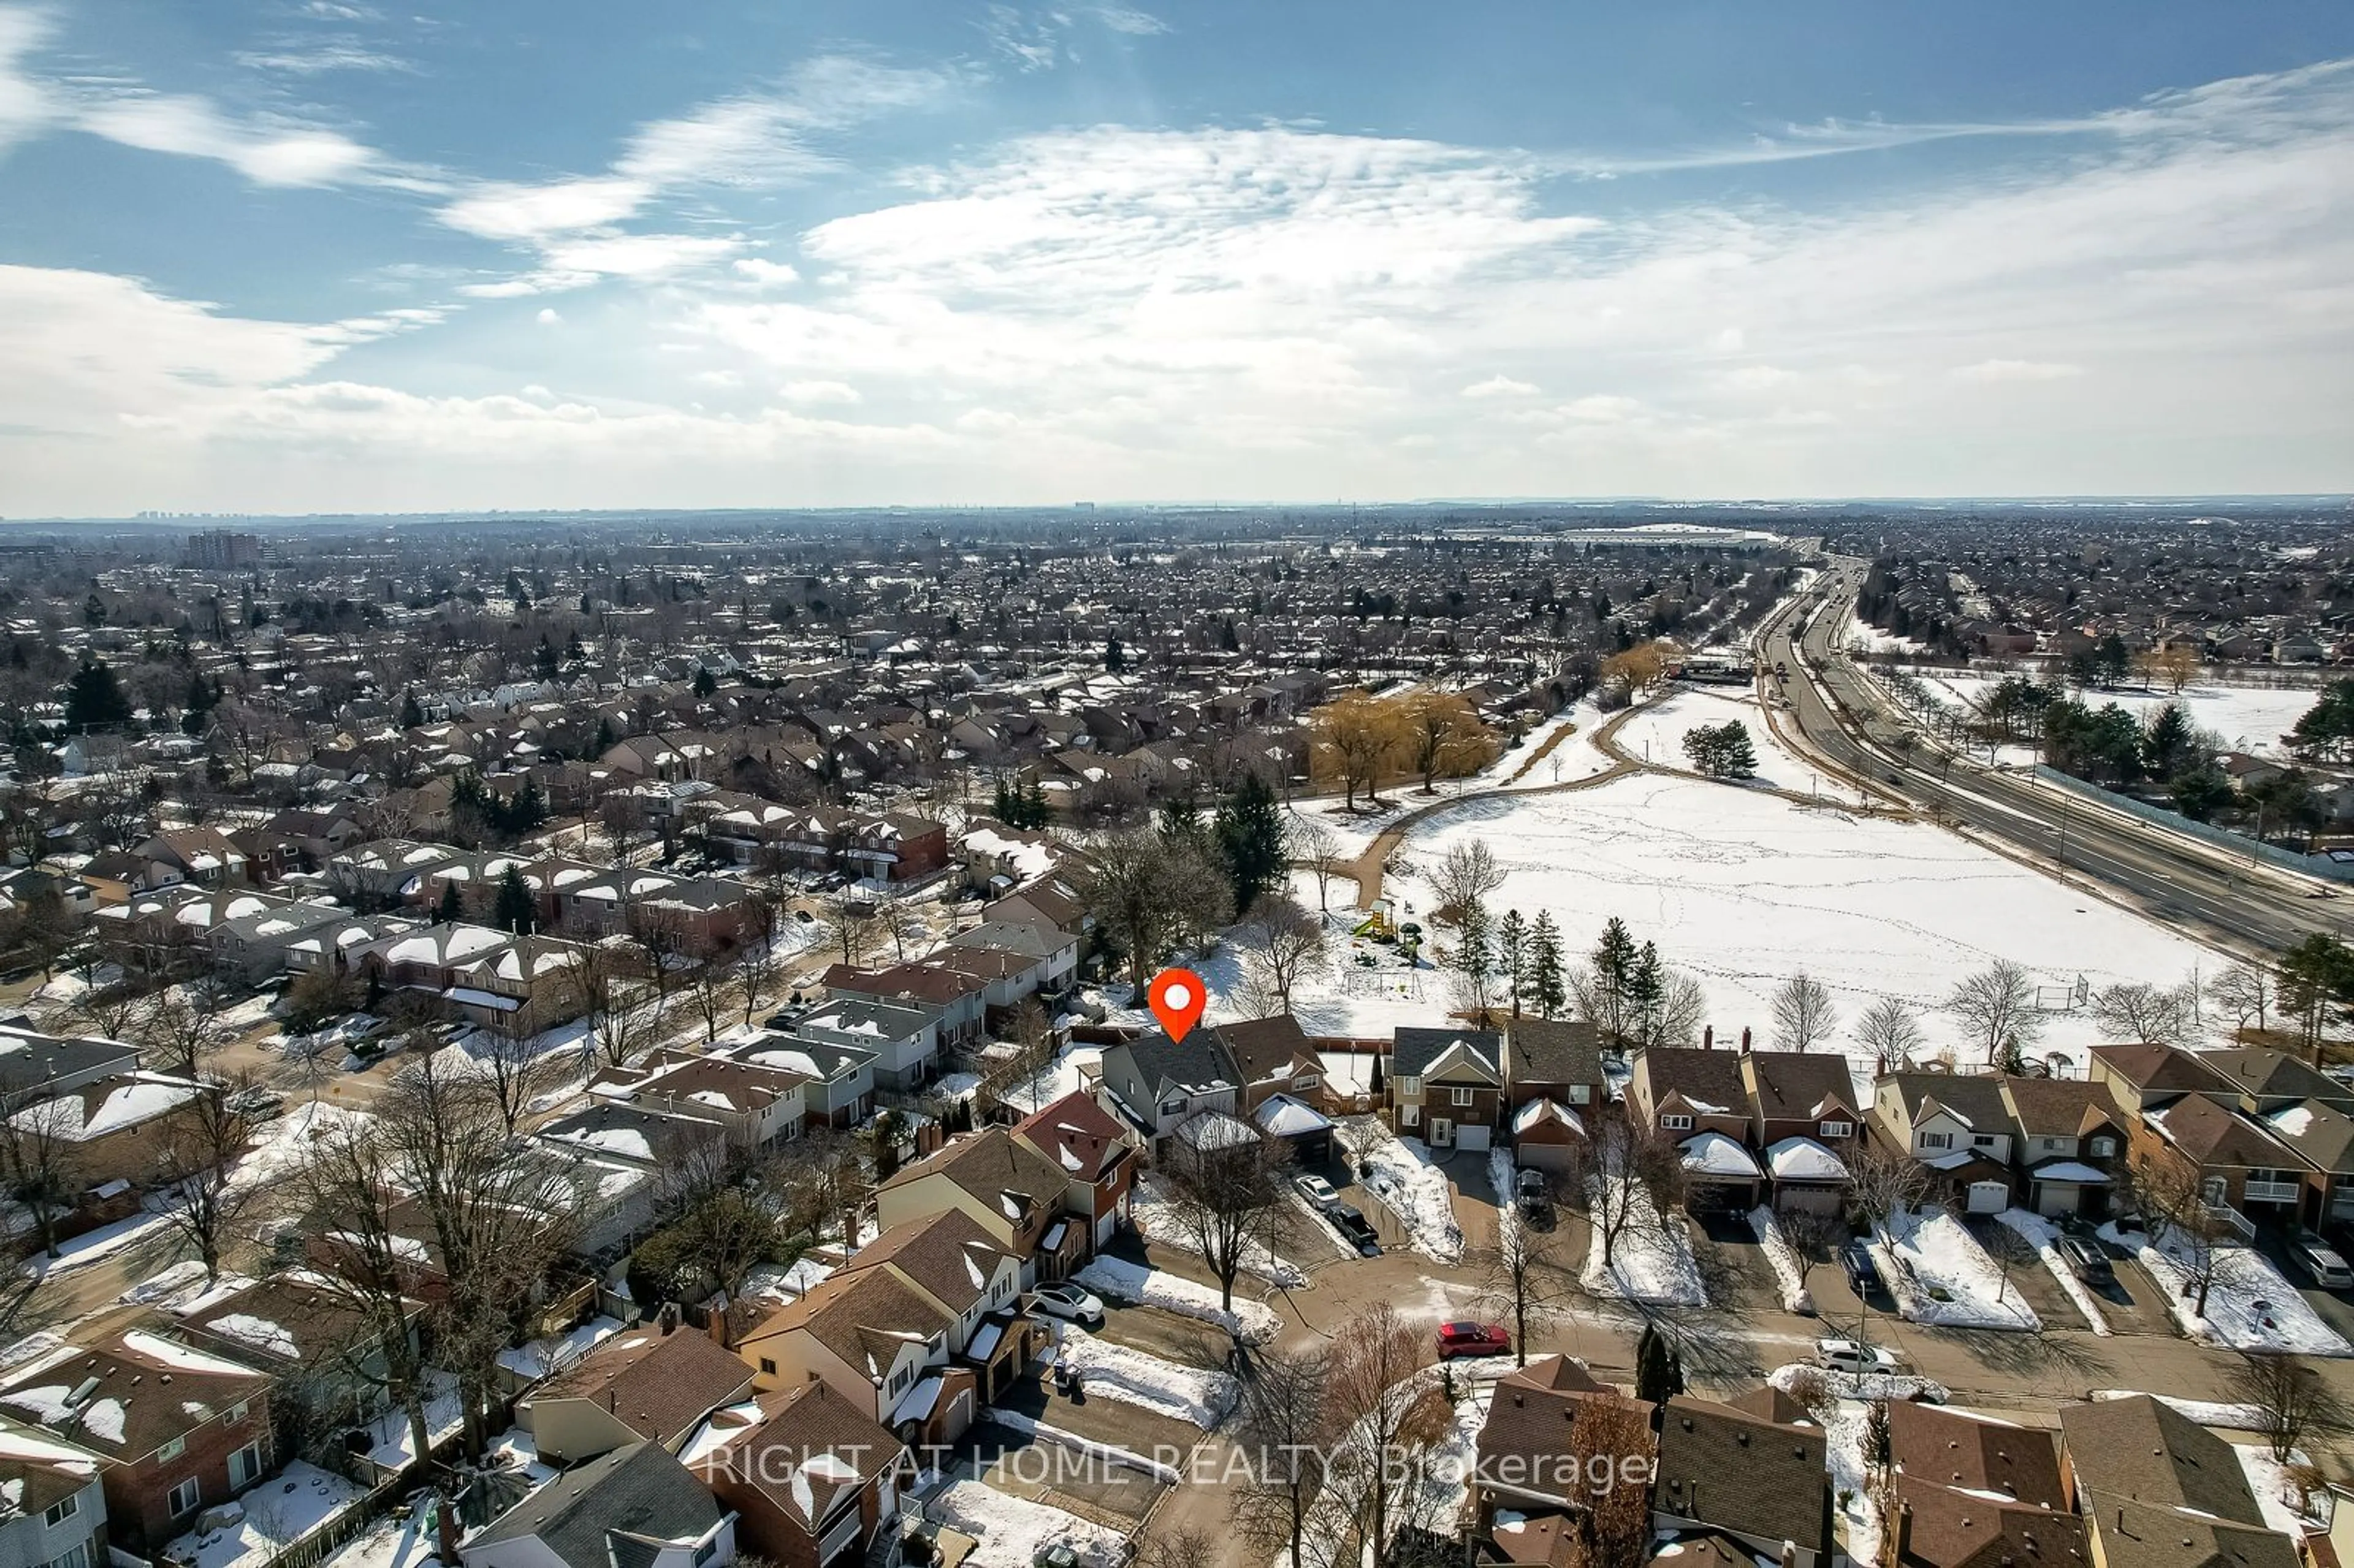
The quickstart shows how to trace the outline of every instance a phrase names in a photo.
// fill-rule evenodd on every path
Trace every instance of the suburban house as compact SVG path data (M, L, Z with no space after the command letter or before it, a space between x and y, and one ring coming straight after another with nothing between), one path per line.
M1573 1111L1582 1119L1608 1099L1599 1032L1590 1022L1523 1017L1511 1020L1503 1032L1502 1060L1507 1104L1514 1113L1534 1102L1545 1099Z
M1835 1214L1842 1204L1848 1174L1847 1161L1858 1147L1863 1121L1844 1056L1772 1051L1741 1052L1740 1065L1751 1114L1749 1141L1766 1169L1776 1207Z
M1763 1558L1793 1568L1831 1568L1833 1490L1826 1466L1826 1439L1819 1426L1787 1425L1742 1406L1678 1395L1662 1406L1657 1428L1657 1471L1651 1492L1654 1531L1671 1539L1683 1531L1723 1532ZM1770 1387L1750 1397L1773 1409Z
M142 1182L154 1172L171 1125L186 1118L197 1101L217 1097L223 1091L218 1085L159 1072L134 1071L90 1081L15 1110L7 1118L12 1127L53 1147L69 1147L74 1180L92 1189L114 1181Z
M977 1379L970 1368L951 1363L950 1335L957 1319L887 1267L872 1267L830 1277L800 1299L774 1310L746 1332L734 1349L754 1373L754 1389L761 1394L790 1390L812 1381L824 1383L862 1414L883 1425L912 1448L950 1444L970 1425L976 1414Z
M2011 1115L1998 1079L1988 1076L1908 1070L1876 1077L1871 1124L1873 1134L1885 1147L1909 1154L1935 1173L1940 1197L1970 1213L1996 1213L2011 1205L2013 1195Z
M665 1448L650 1441L617 1449L562 1473L469 1538L460 1551L465 1568L724 1568L735 1559L734 1516Z
M673 1311L668 1320L643 1324L606 1340L534 1390L518 1406L518 1422L533 1435L536 1454L551 1466L567 1466L643 1441L677 1452L712 1414L748 1396L753 1377L746 1364L702 1332L675 1330Z
M1677 1145L1686 1182L1687 1204L1695 1209L1747 1209L1756 1205L1765 1171L1747 1146L1752 1118L1741 1054L1730 1051L1653 1047L1635 1053L1627 1096L1627 1115L1644 1135Z
M2090 1565L2084 1522L2070 1509L2057 1444L2050 1432L1910 1401L1891 1400L1887 1406L1893 1507L1887 1511L1887 1550L1896 1568L1999 1568L2000 1564Z
M862 1561L885 1520L896 1520L901 1490L913 1481L916 1469L905 1446L855 1404L820 1380L718 1411L695 1437L688 1452L688 1467L736 1518L737 1547L785 1568L824 1568L828 1564Z
M2093 1046L2088 1057L2088 1081L2106 1087L2125 1115L2137 1118L2149 1109L2189 1093L2232 1095L2238 1091L2205 1062L2206 1053L2195 1054L2163 1044L2134 1044Z
M106 1501L97 1457L69 1444L52 1439L36 1428L0 1417L0 1563L9 1568L104 1568L108 1559Z
M2016 1159L2027 1185L2027 1204L2034 1213L2052 1217L2080 1213L2098 1217L2105 1213L2115 1186L2125 1171L2129 1138L2127 1119L2105 1085L2082 1080L2007 1075L2000 1080L2001 1094L2011 1117Z
M1238 1107L1242 1072L1219 1029L1206 1024L1191 1029L1181 1042L1156 1029L1104 1048L1098 1081L1119 1112L1147 1135L1155 1149L1184 1121L1208 1109L1233 1113Z
M918 961L876 969L861 969L840 964L829 966L821 981L835 1001L864 1001L894 1004L927 1014L931 1022L934 1045L955 1051L978 1043L984 1036L989 980Z
M1067 1207L1072 1171L1002 1128L991 1128L961 1137L896 1172L879 1186L875 1197L878 1223L885 1230L952 1208L969 1215L996 1244L1024 1260L1023 1287L1064 1277L1091 1253L1086 1213L1073 1214Z
M927 1009L848 995L822 1004L790 1024L790 1033L801 1039L833 1046L846 1046L872 1054L875 1059L870 1069L875 1085L892 1090L910 1091L922 1087L937 1072L940 1044L938 1013Z
M1391 1049L1382 1066L1391 1086L1390 1121L1401 1135L1420 1138L1434 1149L1487 1150L1500 1122L1503 1099L1501 1038L1496 1032L1401 1027L1394 1032Z
M126 1074L138 1068L140 1052L136 1046L101 1038L55 1036L12 1024L0 1027L0 1098L12 1105L21 1106L77 1089L103 1077Z
M0 1414L31 1425L98 1457L111 1540L135 1550L153 1551L186 1531L201 1510L231 1500L272 1469L271 1377L241 1361L191 1346L148 1327L131 1327L102 1334L82 1345L65 1344L0 1374Z
M1064 1210L1083 1223L1091 1252L1109 1243L1118 1215L1133 1188L1138 1164L1134 1135L1082 1090L1076 1090L1023 1119L1013 1128L1013 1138L1051 1160L1067 1175Z
M1039 1325L1019 1311L1023 1259L999 1245L963 1210L951 1209L884 1231L875 1241L859 1249L843 1271L883 1267L950 1317L949 1351L973 1368L982 1404L991 1403L1021 1374L1035 1347Z
M303 1270L290 1270L232 1287L228 1278L175 1312L186 1338L270 1373L281 1400L294 1398L317 1429L334 1433L374 1418L387 1406L384 1330L346 1295ZM418 1300L403 1306L410 1344L418 1345L426 1304Z
M580 947L555 937L527 936L462 922L442 922L361 946L349 954L351 968L384 989L405 989L438 1000L451 1014L511 1038L531 1035L578 1016L587 1007L577 980Z
M2133 1135L2131 1160L2137 1168L2158 1163L2195 1169L2207 1201L2250 1215L2292 1220L2299 1216L2306 1188L2305 1164L2268 1125L2232 1104L2194 1093L2144 1113Z
M2138 1395L2062 1407L2062 1474L2068 1501L2084 1518L2095 1564L2229 1564L2233 1568L2297 1568L2304 1559L2290 1538L2269 1530L2232 1445L2151 1395Z
M734 1059L793 1075L801 1081L808 1128L853 1127L864 1120L874 1106L875 1052L862 1046L825 1042L769 1029L726 1053Z
M220 921L205 935L215 968L252 984L293 968L293 945L329 927L349 924L350 912L331 905L294 902Z
M1583 1506L1586 1483L1573 1431L1581 1408L1590 1399L1619 1400L1618 1393L1593 1380L1583 1364L1563 1355L1542 1358L1497 1380L1477 1442L1471 1482L1477 1535L1490 1535L1500 1510L1522 1516L1574 1510ZM1644 1406L1644 1425L1649 1425L1649 1409Z
M2333 1105L2317 1101L2302 1101L2264 1115L2263 1119L2274 1137L2294 1151L2305 1166L2307 1189L2301 1213L2303 1223L2317 1229L2326 1224L2354 1224L2354 1118Z
M982 923L954 935L928 962L961 969L963 960L975 958L987 959L1006 966L1002 977L1004 990L1001 995L994 988L988 999L991 1005L1006 1006L1032 994L1060 994L1076 976L1080 943L1076 936L1029 923L985 918Z
M1311 1101L1320 1098L1324 1081L1323 1065L1318 1051L1293 1014L1286 1012L1218 1026L1219 1036L1238 1070L1240 1087L1235 1111L1244 1115L1252 1112L1278 1094Z
M2354 1086L2319 1072L2300 1058L2269 1048L2242 1047L2199 1053L2199 1060L2223 1081L2223 1091L2236 1096L2243 1110L2265 1118L2300 1103L2315 1102L2354 1115Z
M740 1058L663 1048L639 1067L604 1067L592 1081L588 1091L593 1097L720 1124L736 1148L761 1153L801 1136L809 1116L806 1078L778 1066Z

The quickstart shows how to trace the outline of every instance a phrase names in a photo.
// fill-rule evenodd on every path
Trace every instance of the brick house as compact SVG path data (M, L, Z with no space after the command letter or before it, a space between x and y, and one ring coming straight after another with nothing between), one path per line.
M1750 1051L1740 1054L1741 1070L1750 1109L1749 1146L1766 1169L1776 1209L1802 1209L1817 1213L1837 1213L1843 1202L1848 1160L1858 1147L1863 1121L1845 1057L1794 1052Z
M1090 1253L1110 1242L1118 1213L1132 1191L1139 1163L1134 1135L1084 1091L1076 1090L1016 1123L1012 1137L1061 1168L1067 1177L1063 1206L1087 1231Z
M733 1348L753 1372L756 1393L790 1391L812 1381L824 1383L862 1414L882 1425L912 1448L951 1444L971 1425L977 1408L977 1379L970 1368L951 1363L950 1336L956 1319L887 1268L873 1267L834 1276L759 1321Z
M1040 1280L1061 1279L1090 1253L1088 1227L1066 1209L1071 1173L1059 1162L999 1127L962 1136L924 1159L901 1169L876 1190L877 1220L885 1230L952 1208L962 1211L999 1245L1025 1260L1024 1288Z
M900 1491L913 1480L916 1469L904 1443L820 1380L721 1411L706 1425L690 1450L689 1468L736 1518L738 1547L786 1568L810 1568L861 1561L885 1520L896 1519Z
M1495 1032L1398 1027L1383 1066L1391 1086L1390 1124L1400 1135L1420 1138L1434 1149L1487 1150L1500 1121L1503 1100L1501 1036Z
M1748 1146L1752 1117L1740 1054L1729 1051L1655 1047L1636 1052L1626 1098L1629 1122L1648 1136L1674 1143L1680 1150L1688 1206L1697 1209L1746 1209L1755 1205L1766 1173Z
M598 1344L582 1359L540 1385L518 1406L518 1422L533 1435L535 1450L548 1464L567 1467L639 1442L654 1442L676 1454L710 1414L749 1395L753 1375L744 1362L700 1331L678 1331L659 1322L643 1324Z

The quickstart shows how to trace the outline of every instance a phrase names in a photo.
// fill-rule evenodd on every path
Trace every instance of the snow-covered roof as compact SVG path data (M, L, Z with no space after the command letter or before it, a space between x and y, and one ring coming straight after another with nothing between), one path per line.
M1755 1179L1761 1175L1760 1168L1747 1150L1737 1141L1722 1133L1708 1130L1684 1141L1681 1146L1682 1169L1694 1174L1730 1179Z
M1766 1163L1776 1181L1843 1181L1848 1175L1847 1168L1838 1155L1816 1140L1799 1136L1778 1140L1766 1150Z
M2106 1172L2078 1161L2062 1160L2035 1169L2031 1174L2037 1181L2083 1184L2107 1184L2111 1179Z
M1274 1137L1291 1138L1329 1130L1332 1125L1330 1119L1313 1107L1289 1095L1277 1094L1263 1103L1254 1114L1253 1120L1264 1130Z

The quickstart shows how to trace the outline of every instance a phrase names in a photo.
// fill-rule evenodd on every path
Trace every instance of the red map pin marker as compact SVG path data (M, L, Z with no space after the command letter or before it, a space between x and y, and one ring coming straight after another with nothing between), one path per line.
M1155 975L1147 988L1148 1006L1172 1040L1181 1042L1202 1017L1206 999L1205 988L1200 978L1189 969L1172 967Z

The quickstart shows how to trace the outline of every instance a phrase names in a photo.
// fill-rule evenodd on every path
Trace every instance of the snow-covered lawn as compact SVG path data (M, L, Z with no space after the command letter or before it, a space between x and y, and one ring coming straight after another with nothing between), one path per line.
M1006 1494L972 1480L956 1480L926 1502L925 1512L934 1520L974 1537L979 1543L966 1561L977 1568L1031 1568L1044 1552L1055 1545L1069 1547L1083 1568L1117 1568L1127 1557L1125 1538L1112 1531L1051 1506Z
M1108 1299L1147 1305L1214 1324L1256 1344L1274 1336L1281 1322L1272 1308L1237 1295L1230 1312L1220 1306L1220 1294L1216 1289L1164 1271L1150 1269L1117 1258L1099 1255L1073 1276L1076 1282Z
M1411 1235L1416 1250L1439 1263L1459 1264L1465 1243L1454 1213L1451 1188L1444 1173L1432 1164L1428 1149L1417 1139L1398 1139L1373 1117L1344 1118L1342 1139L1371 1169L1358 1180L1394 1212Z
M254 1487L239 1500L243 1513L237 1521L217 1531L185 1534L165 1548L173 1560L194 1568L243 1568L269 1561L292 1543L323 1526L366 1495L366 1489L347 1479L298 1459L290 1462L279 1475Z
M1616 734L1617 744L1628 755L1670 768L1690 770L1692 765L1683 749L1683 738L1696 728L1740 722L1748 729L1756 758L1756 771L1749 779L1723 781L1732 786L1773 786L1802 794L1819 787L1826 797L1833 796L1829 783L1776 743L1750 689L1745 687L1679 687L1638 708ZM1855 791L1844 789L1845 799L1852 804Z
M1903 1318L1925 1325L2040 1331L2041 1323L2015 1284L2006 1285L2002 1271L1957 1218L1935 1204L1913 1213L1896 1212L1876 1225L1873 1249Z
M2042 1264L2096 1335L2108 1337L2113 1331L2094 1296L2055 1248L2061 1232L2048 1219L2013 1207L1996 1215L1998 1221L2014 1232L2035 1249Z
M396 1403L368 1426L373 1444L368 1456L373 1462L392 1471L405 1468L417 1458L405 1408ZM430 1368L426 1374L430 1392L424 1407L429 1440L437 1445L459 1429L463 1420L462 1401L455 1373Z
M1812 1314L1815 1308L1806 1284L1806 1265L1787 1237L1774 1211L1765 1204L1752 1210L1747 1218L1775 1273L1785 1309L1795 1313Z
M1872 1486L1864 1451L1868 1437L1871 1402L1850 1398L1835 1398L1829 1411L1816 1413L1824 1426L1827 1463L1834 1500L1844 1522L1848 1556L1852 1563L1877 1563L1883 1521Z
M537 1382L576 1364L601 1341L621 1331L624 1326L618 1319L599 1315L553 1339L535 1340L501 1351L497 1361L504 1371L525 1382Z
M1207 1430L1216 1425L1240 1397L1240 1385L1233 1376L1221 1372L1190 1368L1139 1350L1102 1340L1074 1325L1065 1325L1055 1355L1060 1363L1078 1373L1086 1391L1152 1410Z
M2226 749L2277 758L2285 754L2281 739L2318 700L2321 692L2315 686L2253 687L2195 682L2179 694L2161 689L2126 688L2085 692L2080 698L2095 709L2113 702L2141 722L2151 713L2171 702L2181 702L2195 726L2216 731ZM1993 673L1956 673L1948 672L1926 678L1958 707L1968 709L1984 701L2002 677Z
M2354 1356L2354 1346L2327 1326L2270 1262L2250 1247L2234 1245L2215 1247L2205 1312L2199 1311L2192 1270L2185 1262L2197 1255L2170 1232L2155 1238L2142 1233L2122 1234L2112 1224L2101 1227L2102 1237L2131 1248L2159 1287L2179 1327L2191 1338L2233 1350L2290 1352L2333 1357Z
M1167 1192L1157 1177L1149 1174L1140 1177L1134 1187L1133 1216L1140 1232L1156 1244L1199 1254L1176 1220ZM1307 1285L1307 1276L1300 1268L1278 1255L1256 1240L1247 1240L1243 1249L1242 1271L1283 1288L1297 1288Z
M44 1279L92 1263L131 1246L165 1238L173 1233L172 1221L166 1215L143 1209L125 1218L59 1243L54 1257L36 1248L19 1270L27 1277Z
M1666 1305L1705 1306L1708 1298L1690 1243L1683 1216L1679 1213L1661 1220L1646 1189L1636 1183L1625 1196L1629 1216L1610 1247L1611 1258L1606 1269L1603 1263L1603 1240L1598 1223L1589 1239L1580 1281L1594 1294ZM1589 1214L1598 1214L1603 1206L1598 1175L1587 1179Z
M2234 1445L2234 1452L2266 1526L2299 1540L2309 1531L2326 1531L2330 1523L2328 1492L2317 1486L2310 1496L2305 1495L2288 1475L2288 1467L2274 1458L2269 1446ZM2291 1465L2308 1465L2310 1457L2301 1450L2291 1450Z

